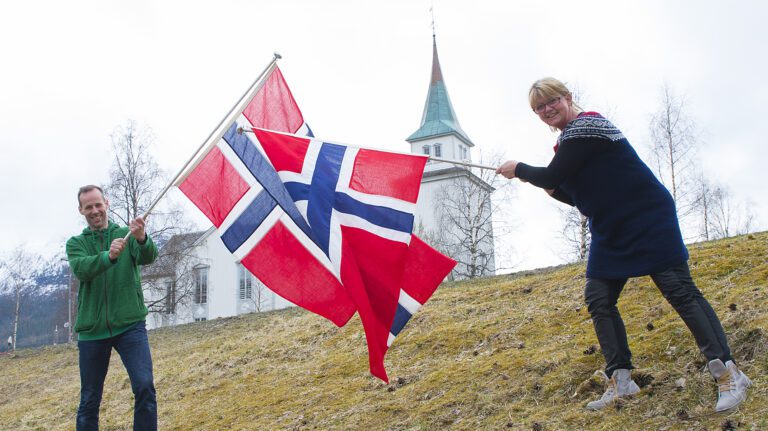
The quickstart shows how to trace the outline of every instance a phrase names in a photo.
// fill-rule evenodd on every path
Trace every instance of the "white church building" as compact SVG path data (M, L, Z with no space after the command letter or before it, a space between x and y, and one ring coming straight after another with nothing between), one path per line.
M147 319L148 329L289 307L293 305L267 288L244 268L223 244L214 227L204 231L176 236L163 246L158 262L144 270L145 300L151 311ZM439 250L457 260L458 264L448 278L455 279L495 274L493 231L490 214L490 194L494 189L468 168L461 165L438 161L429 161L426 166L417 205L415 224L415 233ZM430 83L420 127L405 140L411 145L411 152L451 160L471 162L471 150L474 144L460 126L447 92L439 62L435 39L433 34L433 59ZM465 209L456 213L455 206L445 206L446 201L454 202Z

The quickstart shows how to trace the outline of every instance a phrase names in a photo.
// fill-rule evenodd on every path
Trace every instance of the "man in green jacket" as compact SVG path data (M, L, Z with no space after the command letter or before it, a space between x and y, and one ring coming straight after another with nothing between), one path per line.
M107 218L109 203L98 186L89 185L80 188L78 195L78 208L88 225L80 235L71 237L67 242L66 249L70 266L79 283L77 322L74 329L78 334L79 363L81 382L81 394L76 423L77 430L97 430L100 404L112 348L118 352L129 376L135 399L134 416L134 430L157 430L157 403L153 380L152 363L145 323L148 310L144 303L139 266L152 263L158 255L157 247L145 232L145 223L142 216L132 220L128 227L120 227ZM129 231L131 236L124 240Z

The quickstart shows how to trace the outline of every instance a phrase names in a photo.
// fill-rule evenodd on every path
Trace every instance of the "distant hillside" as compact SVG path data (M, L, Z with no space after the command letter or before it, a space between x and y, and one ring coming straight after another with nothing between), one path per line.
M66 329L63 325L67 320L67 309L68 301L66 289L69 281L69 266L65 263L49 267L35 279L35 286L22 294L20 318L17 344L17 348L34 347L67 340ZM0 284L0 339L5 341L12 332L16 301L15 294L11 286ZM0 346L0 352L7 350L7 346L4 341ZM55 330L58 324L59 336L57 341Z
M389 352L386 363L392 382L389 386L368 375L365 339L358 318L340 330L320 317L295 309L191 324L151 332L161 430L327 430L469 430L504 429L527 430L673 430L768 429L768 232L690 246L693 276L722 319L738 363L754 382L748 401L738 410L728 414L712 414L716 390L688 330L647 277L630 281L620 302L630 336L641 394L606 412L586 412L583 405L603 392L592 373L604 366L583 300L584 265L572 265L443 285L408 325ZM77 349L72 345L23 350L15 356L0 356L0 430L72 430L79 396ZM114 354L102 406L102 430L128 430L132 419L132 396L128 379L118 357Z

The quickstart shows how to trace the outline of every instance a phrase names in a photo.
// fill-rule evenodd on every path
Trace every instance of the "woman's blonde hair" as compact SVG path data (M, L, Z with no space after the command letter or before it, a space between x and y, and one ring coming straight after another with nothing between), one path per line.
M546 101L558 97L564 97L570 95L573 100L573 95L561 81L551 77L545 77L533 83L529 91L529 103L532 109L536 107L534 106L542 101ZM573 105L577 112L583 112L582 108L572 101Z
M529 103L534 112L536 104L543 103L557 97L562 97L571 96L571 103L576 113L580 113L584 110L573 100L573 96L563 82L551 77L546 77L533 82L529 91ZM558 129L550 126L551 131L557 131Z

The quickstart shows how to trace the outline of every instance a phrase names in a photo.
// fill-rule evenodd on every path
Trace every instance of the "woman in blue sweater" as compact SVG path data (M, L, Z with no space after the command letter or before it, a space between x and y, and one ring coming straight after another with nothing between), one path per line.
M546 125L561 131L555 147L555 155L547 167L536 167L512 160L506 162L495 171L509 179L516 178L544 189L555 199L578 208L589 220L591 243L587 264L585 298L606 363L607 389L601 398L586 405L588 409L598 410L610 405L618 398L636 394L640 389L631 378L630 371L633 367L624 324L616 305L620 294L629 277L649 275L667 300L676 310L692 333L718 385L717 411L728 410L741 403L751 382L734 364L722 326L714 311L691 278L687 261L688 253L682 239L674 202L670 194L638 156L620 130L598 113L583 111L573 100L572 95L563 83L553 78L545 78L533 83L529 93L529 101L533 110Z

